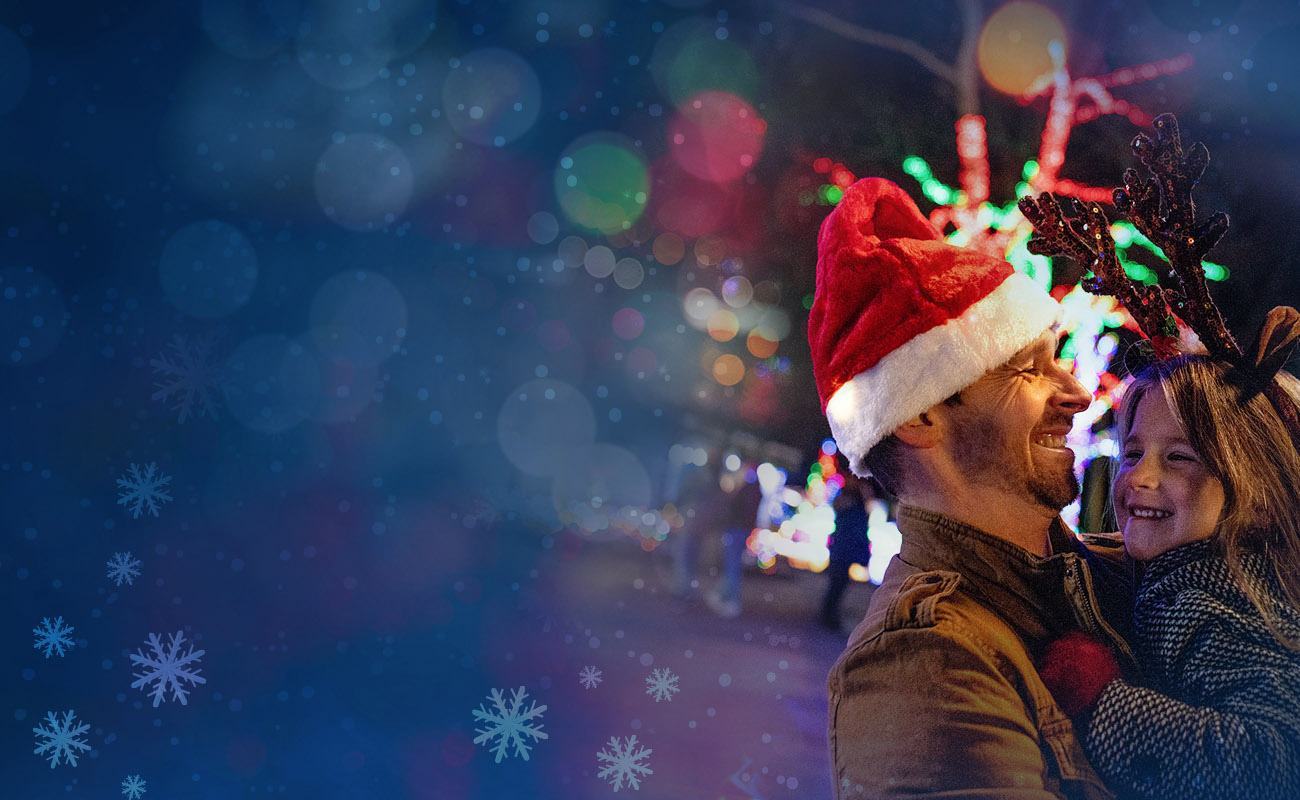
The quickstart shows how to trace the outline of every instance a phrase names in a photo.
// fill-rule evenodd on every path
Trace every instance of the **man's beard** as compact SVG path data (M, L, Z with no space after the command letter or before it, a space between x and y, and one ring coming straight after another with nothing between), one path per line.
M1042 506L1058 511L1070 503L1078 496L1080 488L1078 480L1071 466L1060 475L1050 476L1031 469L1027 482L1027 487L1030 493Z
M1072 465L1048 472L1039 469L1031 457L1028 463L1013 464L1008 462L1004 429L988 424L988 420L959 419L956 456L971 483L997 488L1009 493L1025 495L1045 508L1058 512L1079 495L1079 483L1074 473Z

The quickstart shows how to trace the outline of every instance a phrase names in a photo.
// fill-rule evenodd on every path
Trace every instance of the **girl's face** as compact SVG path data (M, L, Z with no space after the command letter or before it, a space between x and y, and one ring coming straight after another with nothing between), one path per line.
M1131 428L1122 444L1120 465L1112 489L1113 501L1119 527L1123 534L1128 553L1136 559L1145 561L1177 546L1208 538L1214 533L1225 504L1225 495L1221 482L1212 475L1189 444L1159 387L1153 387L1140 398Z

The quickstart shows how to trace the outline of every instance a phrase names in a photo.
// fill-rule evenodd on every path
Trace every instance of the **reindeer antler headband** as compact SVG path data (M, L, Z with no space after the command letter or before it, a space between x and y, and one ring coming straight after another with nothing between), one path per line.
M1192 191L1210 161L1205 145L1197 142L1184 153L1175 116L1165 113L1154 120L1156 139L1140 132L1132 142L1132 151L1154 176L1143 181L1135 169L1125 169L1122 187L1114 190L1114 206L1134 227L1162 250L1170 264L1170 276L1177 280L1178 288L1137 284L1127 276L1117 257L1109 223L1100 205L1072 199L1076 218L1063 219L1058 199L1050 193L1020 199L1019 209L1032 224L1038 237L1028 243L1029 252L1041 255L1067 255L1087 265L1094 275L1084 280L1083 288L1091 293L1113 295L1125 306L1161 359L1174 357L1180 352L1179 317L1196 333L1210 356L1238 368L1254 390L1267 394L1300 446L1300 415L1287 393L1273 380L1300 341L1300 312L1287 306L1271 309L1252 349L1245 354L1231 335L1209 293L1201 260L1230 227L1227 215L1219 211L1197 224Z

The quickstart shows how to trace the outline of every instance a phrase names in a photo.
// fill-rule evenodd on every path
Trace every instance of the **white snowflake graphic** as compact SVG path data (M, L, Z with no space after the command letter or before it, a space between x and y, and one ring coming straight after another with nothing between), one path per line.
M71 648L74 644L69 634L75 629L71 626L66 624L60 615L53 622L48 618L43 618L41 625L33 629L36 639L34 647L41 650L47 659L55 652L61 657L65 655L65 649Z
M112 559L107 563L108 569L107 577L115 581L115 585L120 586L124 580L128 585L132 585L134 578L139 577L141 562L133 557L129 551L124 553L115 553Z
M158 472L156 462L150 462L142 472L138 464L132 463L129 467L130 478L125 475L117 479L117 485L124 489L117 503L128 507L134 518L139 518L143 510L147 511L157 518L160 503L169 502L172 498L163 487L171 481L171 476L165 476Z
M477 737L473 740L473 744L481 744L495 738L497 742L493 749L496 764L506 755L510 744L514 745L514 754L529 760L529 746L524 740L525 735L537 740L550 738L541 729L540 723L536 719L546 710L547 706L537 706L535 699L526 710L522 705L527 693L523 686L513 691L508 705L501 690L494 688L489 696L496 711L488 711L481 702L478 709L473 711L473 716L487 725L482 729L476 728Z
M173 400L172 409L178 412L178 422L183 424L191 414L218 419L218 392L225 388L220 367L211 361L213 338L207 335L192 342L177 334L170 343L171 355L163 353L149 361L155 375L161 377L152 396L153 400Z
M677 685L678 677L666 668L653 670L646 680L647 688L646 693L654 696L656 703L662 700L671 701L674 694L680 691Z
M172 692L172 699L177 700L183 705L187 704L186 689L181 685L181 681L187 681L193 684L206 684L206 679L198 675L199 670L191 665L204 655L204 650L194 651L192 643L185 653L179 652L185 636L179 631L173 635L169 635L169 644L165 648L161 642L161 634L150 633L148 642L152 651L150 655L146 655L139 650L130 656L132 662L146 667L144 673L132 673L138 679L131 684L131 688L142 688L152 682L154 686L152 693L155 708L165 699L165 692L170 688Z
M638 747L636 735L632 735L621 744L618 737L612 736L607 746L597 753L598 763L607 762L599 769L598 776L612 784L616 793L626 783L633 790L639 790L639 781L646 775L654 773L643 760L654 751L643 746Z
M145 784L147 783L137 775L128 776L122 783L122 793L130 800L139 800L146 791Z
M602 671L594 666L588 666L583 668L580 672L579 678L581 685L588 689L594 688L602 682Z
M48 712L43 725L33 728L38 744L34 752L49 759L51 768L57 766L61 757L71 766L76 766L79 751L83 752L92 749L81 737L90 729L89 724L74 725L75 712L69 709L60 720L54 712Z

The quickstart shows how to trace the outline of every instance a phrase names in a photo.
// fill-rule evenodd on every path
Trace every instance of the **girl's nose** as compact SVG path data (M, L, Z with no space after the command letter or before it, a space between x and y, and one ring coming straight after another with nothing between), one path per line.
M1130 484L1136 487L1147 488L1155 488L1159 486L1160 478L1160 471L1155 460L1144 455L1129 471L1128 475Z

